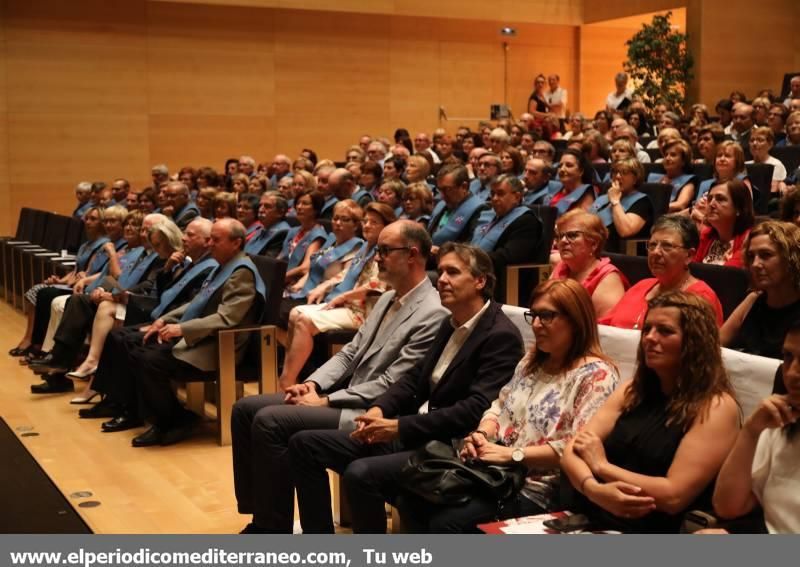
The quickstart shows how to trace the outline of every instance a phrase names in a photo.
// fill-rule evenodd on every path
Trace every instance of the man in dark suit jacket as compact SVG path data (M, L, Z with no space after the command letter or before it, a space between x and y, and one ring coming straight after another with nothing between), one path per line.
M524 185L516 176L503 174L499 177L491 190L491 200L492 211L485 211L482 216L482 222L476 229L471 243L487 252L492 260L497 280L495 299L505 304L505 272L508 265L521 264L534 262L539 246L543 230L541 222L532 210L522 204Z
M302 383L290 386L281 394L244 397L235 404L232 416L233 452L235 488L239 512L253 514L253 520L242 533L291 533L293 528L294 481L289 468L288 442L296 432L307 429L338 429L349 432L355 429L355 419L394 383L426 355L442 322L449 312L441 306L438 294L428 279L425 266L431 247L430 238L422 227L414 221L403 220L386 227L379 236L376 259L381 277L393 288L382 295L352 341Z
M494 283L491 261L486 253L472 246L448 242L440 250L438 287L442 304L451 312L451 318L443 323L426 356L377 400L364 415L356 418L357 428L352 434L342 431L305 431L294 434L289 444L291 466L296 485L302 526L305 533L334 533L326 468L342 474L352 513L354 533L384 533L386 528L384 501L392 501L398 490L397 477L412 451L431 439L446 441L464 436L478 424L480 417L510 378L523 353L521 337L517 327L501 312L501 306L491 300Z

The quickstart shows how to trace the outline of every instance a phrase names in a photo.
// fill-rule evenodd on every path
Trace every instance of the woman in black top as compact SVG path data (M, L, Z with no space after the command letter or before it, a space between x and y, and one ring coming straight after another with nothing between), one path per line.
M532 114L549 112L549 105L547 102L545 91L546 79L544 75L540 74L534 79L534 90L529 98L528 105L528 112Z
M784 337L791 323L800 316L800 228L791 223L776 221L766 221L752 229L744 245L745 266L749 270L755 291L749 294L734 311L722 327L720 333L723 346L752 354L781 359Z
M597 528L636 532L662 533L677 532L684 512L692 507L709 507L711 485L735 439L739 428L739 409L723 365L715 315L706 300L694 294L671 292L650 300L638 352L637 369L632 380L617 389L563 453L561 464L574 489L583 495L574 507L585 512Z

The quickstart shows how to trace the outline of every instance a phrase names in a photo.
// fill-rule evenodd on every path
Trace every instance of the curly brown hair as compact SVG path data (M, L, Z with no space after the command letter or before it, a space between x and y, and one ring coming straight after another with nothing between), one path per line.
M744 255L745 265L749 270L755 258L750 252L750 246L752 239L758 236L766 235L777 249L779 255L785 261L796 290L800 288L800 228L791 223L771 220L763 222L753 228L746 239L744 246Z
M676 307L680 313L679 323L683 336L680 358L680 366L676 383L667 403L667 426L676 425L684 431L688 430L698 417L703 418L708 412L713 401L726 393L735 398L733 387L723 366L719 333L714 312L708 301L698 295L684 292L667 292L648 301L648 311L658 308ZM660 383L655 371L646 365L643 344L641 339L637 351L637 367L630 385L626 391L623 411L630 411L651 397L660 395ZM642 338L647 333L643 329Z

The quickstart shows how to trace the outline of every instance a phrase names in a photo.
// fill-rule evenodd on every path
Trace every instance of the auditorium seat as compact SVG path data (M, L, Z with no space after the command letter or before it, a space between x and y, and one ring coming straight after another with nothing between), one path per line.
M264 256L250 256L267 286L267 298L259 325L244 325L217 332L218 344L219 366L216 372L199 372L195 375L175 377L177 381L186 382L187 407L201 416L205 415L205 395L206 385L216 383L216 399L217 405L216 418L219 428L219 445L231 445L230 421L232 408L237 396L237 383L257 381L259 385L259 393L265 394L278 392L277 343L277 324L287 262ZM240 364L235 363L235 336L245 332L250 335L244 358Z

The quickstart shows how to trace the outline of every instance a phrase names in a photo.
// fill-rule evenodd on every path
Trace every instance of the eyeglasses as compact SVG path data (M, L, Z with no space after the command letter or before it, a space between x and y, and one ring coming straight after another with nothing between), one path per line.
M398 247L391 247L382 245L376 247L376 253L383 257L385 257L393 251L404 250L409 250L412 248L408 246Z
M668 254L672 252L676 249L687 248L684 246L675 244L670 242L660 241L649 241L646 246L648 252L654 252L660 247L663 252Z
M561 313L551 310L543 309L541 310L532 310L524 312L524 318L527 324L532 325L537 317L543 325L550 325L553 321Z
M556 241L560 241L562 238L566 238L568 242L573 242L582 235L585 234L584 231L578 230L571 230L564 232L555 232L554 236Z

